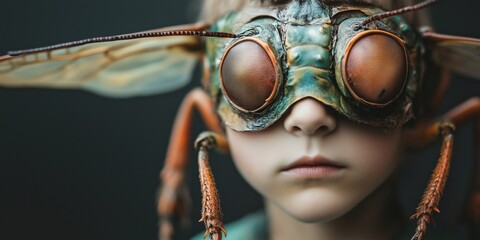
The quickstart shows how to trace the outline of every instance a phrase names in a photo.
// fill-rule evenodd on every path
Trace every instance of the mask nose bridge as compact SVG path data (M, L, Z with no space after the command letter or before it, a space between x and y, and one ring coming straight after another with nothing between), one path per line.
M319 94L323 95L328 93L329 94L339 94L335 83L335 78L334 73L330 70L311 67L299 67L289 69L286 77L285 88L285 95L289 95L293 93L296 97L305 96L314 96Z
M288 103L287 109L291 108L292 105L301 100L307 98L312 98L328 106L333 107L337 106L340 101L341 96L334 81L334 73L330 70L322 69L311 67L300 67L298 68L293 68L289 69L286 79L286 82L284 88L284 97L281 101Z
M327 19L322 19L325 20L315 24L305 25L287 25L285 29L285 42L286 66L288 69L286 73L284 89L287 100L290 104L306 97L311 97L330 106L334 105L333 96L327 96L330 94L338 95L339 93L336 88L335 83L335 76L333 71L332 40L332 33L333 29L332 25L328 23Z

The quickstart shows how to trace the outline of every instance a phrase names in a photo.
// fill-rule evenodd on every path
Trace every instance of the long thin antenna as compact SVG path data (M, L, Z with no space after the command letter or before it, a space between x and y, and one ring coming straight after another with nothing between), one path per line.
M386 12L373 15L368 18L361 23L361 26L364 26L374 21L379 20L397 15L403 14L409 12L415 11L426 7L434 3L440 1L438 0L427 0L425 1L412 6L409 6L399 9Z
M172 36L194 36L209 37L230 38L234 38L237 36L235 34L223 32L192 31L188 30L180 30L176 31L156 31L144 32L129 34L101 37L92 38L70 42L53 45L44 47L22 50L12 51L6 53L11 56L16 56L20 55L54 50L58 49L71 47L94 43L107 42L112 41L127 40L143 38L159 37Z

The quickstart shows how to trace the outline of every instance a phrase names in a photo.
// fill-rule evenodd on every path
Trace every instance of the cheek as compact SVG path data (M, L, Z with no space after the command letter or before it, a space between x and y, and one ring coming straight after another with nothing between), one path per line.
M361 149L368 149L365 152L364 159L366 165L373 174L391 173L395 169L398 164L400 157L400 135L388 137L372 139L370 145L367 140L365 143L369 145L367 146ZM370 146L369 150L368 147Z
M349 142L348 143L349 148L347 157L357 166L373 174L377 174L384 175L385 173L389 173L398 165L401 146L401 137L400 130L395 130L389 133L385 133L377 132L373 133L367 130L358 130L349 129L350 136L344 139Z
M387 134L360 129L348 129L349 135L344 141L348 141L349 150L344 151L346 158L350 159L352 166L355 171L352 171L353 175L357 180L352 182L357 182L355 187L368 189L366 190L372 191L385 181L395 170L399 164L401 148L401 137L400 130L395 130Z
M262 134L254 133L236 132L230 129L227 129L227 137L229 142L231 155L238 170L246 181L254 188L261 193L269 187L272 176L272 170L274 167L275 161L277 157L273 151L267 151L270 149L275 149L273 140L266 136L262 136Z

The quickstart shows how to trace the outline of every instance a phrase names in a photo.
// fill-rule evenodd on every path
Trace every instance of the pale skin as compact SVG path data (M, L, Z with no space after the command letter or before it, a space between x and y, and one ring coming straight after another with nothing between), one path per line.
M272 126L265 130L257 132L237 132L227 127L227 136L235 164L245 179L263 196L269 221L269 239L298 239L299 235L303 240L316 239L328 240L345 239L359 240L366 239L392 239L400 233L399 225L395 218L391 217L393 188L390 180L399 164L401 148L401 129L387 131L363 126L340 117L329 108L313 98L305 98L296 103ZM338 167L314 169L307 167L296 171L284 170L303 157L325 159Z

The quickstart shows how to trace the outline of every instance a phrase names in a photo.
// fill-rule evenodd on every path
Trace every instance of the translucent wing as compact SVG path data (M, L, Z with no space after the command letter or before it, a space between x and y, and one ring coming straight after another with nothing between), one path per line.
M445 68L457 73L468 76L475 79L480 80L480 39L445 35L429 32L422 34L428 49L434 62Z
M0 56L0 86L7 87L37 87L73 89L84 89L108 97L129 97L155 94L174 90L188 83L196 63L200 59L202 47L200 38L195 36L171 36L167 37L145 38L138 39L96 43L25 54L17 56ZM165 31L173 29L180 30L201 30L206 29L207 25L191 25L178 27L159 29L151 31Z

